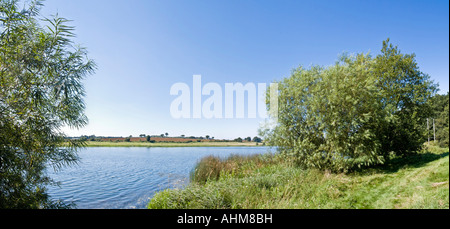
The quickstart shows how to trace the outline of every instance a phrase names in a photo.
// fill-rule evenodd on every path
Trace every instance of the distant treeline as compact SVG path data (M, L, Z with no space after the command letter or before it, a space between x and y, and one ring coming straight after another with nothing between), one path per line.
M256 136L252 138L250 137L243 138L239 137L235 139L231 140L225 139L216 139L207 135L205 137L201 136L195 137L197 136L191 136L187 137L183 135L175 137L170 137L166 135L146 135L142 134L138 137L134 137L131 135L127 137L119 136L121 137L103 136L89 135L84 135L77 137L67 137L67 139L78 139L88 141L97 141L120 142L152 142L150 143L157 142L182 142L186 143L193 142L256 142L258 143L263 141L261 137Z

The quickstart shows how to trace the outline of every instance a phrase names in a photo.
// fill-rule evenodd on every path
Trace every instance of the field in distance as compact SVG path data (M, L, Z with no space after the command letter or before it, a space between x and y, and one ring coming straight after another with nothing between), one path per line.
M263 146L263 143L247 142L226 142L218 141L184 142L146 142L142 141L142 142L138 141L122 142L118 141L118 142L112 141L114 142L106 141L87 141L87 146L90 147L211 147L244 146Z
M86 136L85 139L88 147L211 147L218 146L216 147L233 146L263 146L265 145L260 138L255 137L252 142L251 137L243 139L239 138L233 140L221 140L208 138L198 137L164 137L160 136L134 137L104 137Z

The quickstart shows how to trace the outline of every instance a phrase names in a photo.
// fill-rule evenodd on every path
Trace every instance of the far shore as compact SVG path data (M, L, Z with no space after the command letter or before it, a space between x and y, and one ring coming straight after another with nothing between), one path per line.
M87 141L87 147L247 147L264 146L263 143L249 142L216 142L218 141L212 142L157 142L153 143L147 142L109 142L91 141Z

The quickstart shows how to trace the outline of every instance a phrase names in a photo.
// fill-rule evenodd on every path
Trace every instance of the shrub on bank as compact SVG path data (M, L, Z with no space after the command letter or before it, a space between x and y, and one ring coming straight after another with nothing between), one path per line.
M429 100L436 92L436 86L428 75L419 70L414 54L403 54L387 40L383 42L381 53L375 57L365 54L359 54L355 56L344 56L334 65L325 67L315 66L308 69L301 67L294 70L290 76L278 82L278 116L275 128L262 129L261 134L270 145L277 146L279 151L296 159L297 163L304 168L314 168L339 172L385 163L391 154L402 156L412 155L419 151L426 140L426 118L430 117ZM268 91L266 105L270 108L270 91Z
M202 184L209 180L218 180L221 175L228 174L232 175L249 173L253 170L267 165L273 163L276 159L270 154L265 155L251 155L247 156L237 155L232 155L225 159L213 156L209 156L204 158L199 162L191 173L190 176L191 181L196 182Z

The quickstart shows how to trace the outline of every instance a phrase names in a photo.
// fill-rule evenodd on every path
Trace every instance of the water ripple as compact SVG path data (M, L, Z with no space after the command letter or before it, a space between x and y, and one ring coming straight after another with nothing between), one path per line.
M49 169L47 173L54 180L61 183L60 187L54 186L48 186L48 192L52 198L68 202L74 201L78 208L89 209L114 208L145 208L150 198L158 191L169 188L181 188L188 183L189 173L201 158L210 155L225 157L231 154L259 154L268 152L268 148L262 147L216 147L156 148L87 148L78 153L82 160L78 165L66 168L58 172Z

